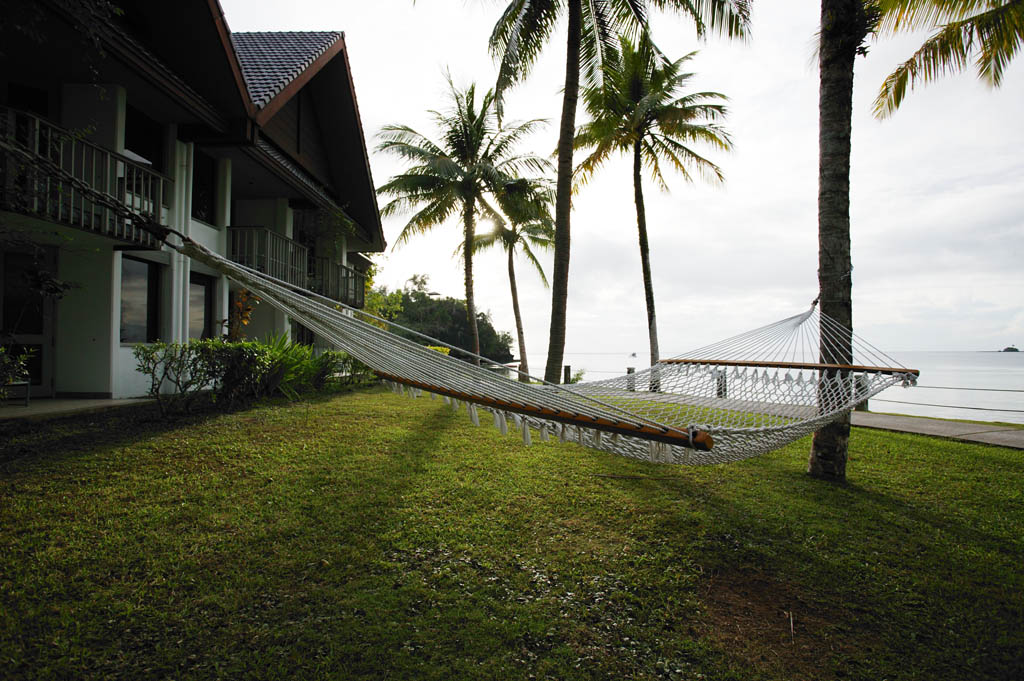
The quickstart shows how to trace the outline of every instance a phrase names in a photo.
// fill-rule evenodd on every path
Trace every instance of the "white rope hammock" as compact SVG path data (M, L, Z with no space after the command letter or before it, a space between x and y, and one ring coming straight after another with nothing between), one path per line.
M890 385L914 386L919 372L905 368L818 311L815 304L806 312L660 363L638 374L564 387L533 379L537 385L510 380L487 369L442 354L354 317L370 315L238 264L157 223L156 216L126 205L74 176L56 164L0 137L0 150L15 153L25 167L35 167L82 193L93 204L105 207L125 220L125 228L146 230L176 250L226 275L339 348L372 368L397 391L417 396L424 391L443 395L456 408L464 401L473 424L479 424L478 405L490 410L500 431L517 430L528 445L535 430L543 441L552 435L593 448L647 461L682 464L714 464L740 460L771 451L814 431ZM377 318L378 322L443 347L447 344ZM841 351L852 346L852 361ZM462 349L451 348L463 356L474 357Z
M185 238L180 245L167 244L229 277L332 344L369 366L396 391L416 397L425 392L442 395L456 410L463 402L474 425L480 422L479 406L489 410L502 434L514 429L529 445L535 432L542 441L551 437L645 461L681 464L713 464L740 460L770 451L812 432L877 393L893 385L914 385L918 372L904 368L818 311L816 304L806 312L660 363L639 373L567 387L544 383L524 383L436 351L355 317L369 315L228 260ZM442 342L377 318L378 322L443 347ZM839 362L841 346L852 342L854 362ZM474 355L453 347L462 356Z

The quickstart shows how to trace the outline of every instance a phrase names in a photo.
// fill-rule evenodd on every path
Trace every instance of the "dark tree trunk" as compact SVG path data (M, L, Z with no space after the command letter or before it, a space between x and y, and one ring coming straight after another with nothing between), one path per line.
M579 86L580 64L580 45L582 25L582 11L581 0L568 0L568 29L565 80L558 146L555 216L554 256L552 280L552 306L547 359L544 379L551 383L560 383L564 355L570 252L570 222L573 143Z
M848 329L852 329L849 191L854 60L868 30L864 0L822 0L819 59L820 79L819 106L819 193L818 198L820 311ZM814 434L807 472L812 476L844 482L850 429L849 415L845 414ZM834 362L852 363L852 338L848 337L828 349L821 347L822 362L827 352Z
M508 269L513 308L516 326L520 356L519 375L519 380L526 383L530 380L528 376L530 370L528 364L524 331L519 305L517 285L514 268L514 247L508 249Z
M464 242L467 246L463 249L464 256L465 287L467 315L472 341L472 350L476 355L480 355L480 345L474 296L472 261L472 249L470 245L474 243L475 219L475 202L471 199L466 202L464 209ZM473 362L479 366L480 362L478 358L474 358Z
M642 187L642 165L641 146L638 140L634 145L634 156L633 175L639 245L646 304L650 346L650 366L656 365L660 358L659 353L657 329L655 306L645 210Z

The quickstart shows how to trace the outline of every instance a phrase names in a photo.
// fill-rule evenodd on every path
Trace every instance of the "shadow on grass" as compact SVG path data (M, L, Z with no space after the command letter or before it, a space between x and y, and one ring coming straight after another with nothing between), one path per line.
M163 419L155 403L111 408L105 411L82 414L70 414L43 420L9 420L0 425L0 470L7 473L38 463L59 461L67 458L92 452L97 449L129 445L157 435L191 427L221 416L220 412L210 410Z

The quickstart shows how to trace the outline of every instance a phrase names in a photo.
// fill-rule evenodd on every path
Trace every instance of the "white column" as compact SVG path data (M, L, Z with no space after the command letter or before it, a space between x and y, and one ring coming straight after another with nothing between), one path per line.
M231 224L232 216L231 212L232 198L232 159L220 159L217 170L217 189L216 226L221 229L218 238L218 252L223 255L228 256L228 232L227 227ZM227 319L229 306L229 283L227 277L221 275L215 283L214 306L213 316L215 321Z

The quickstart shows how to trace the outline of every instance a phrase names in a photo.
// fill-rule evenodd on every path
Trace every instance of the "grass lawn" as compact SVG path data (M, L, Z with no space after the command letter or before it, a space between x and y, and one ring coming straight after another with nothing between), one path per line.
M804 475L808 441L743 463L697 469L645 464L554 442L526 446L431 399L412 400L377 389L295 403L276 402L230 415L209 414L163 423L148 406L34 424L0 424L0 678L155 678L622 679L1022 679L1024 671L1024 452L886 432L854 430L848 485L823 484Z

